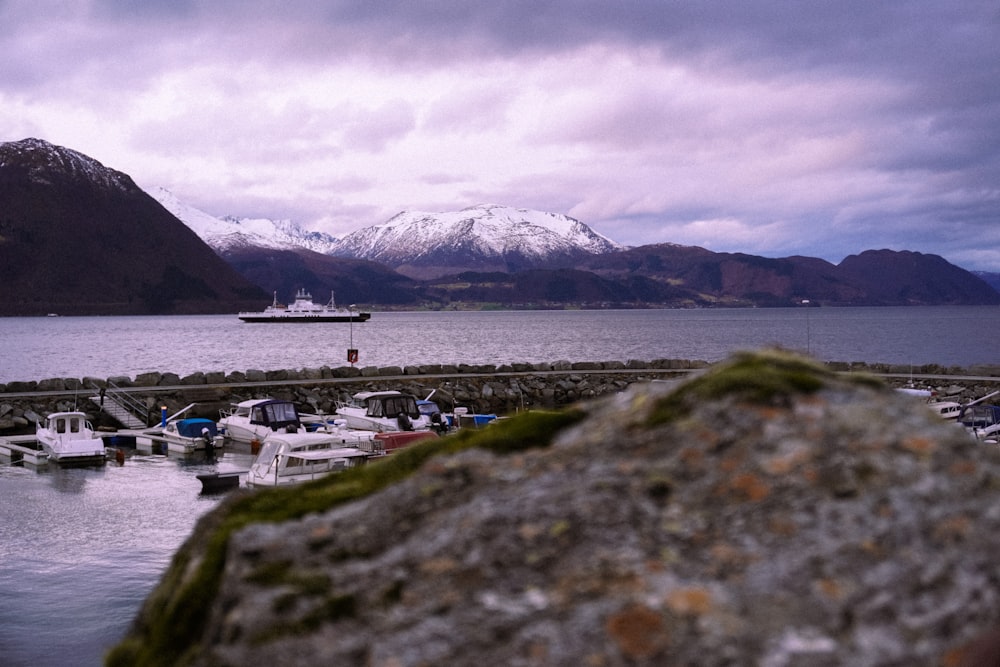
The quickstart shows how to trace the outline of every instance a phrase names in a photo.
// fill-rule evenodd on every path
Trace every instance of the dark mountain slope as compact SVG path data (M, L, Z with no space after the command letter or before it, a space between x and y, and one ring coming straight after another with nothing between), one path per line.
M838 266L817 258L797 256L775 259L737 253L715 253L702 248L662 244L645 246L595 257L579 267L613 280L629 276L644 276L718 304L771 306L792 305L806 300L826 305L963 305L1000 303L1000 295L977 276L951 264L939 256L905 251L869 251L847 258Z
M870 305L971 305L1000 303L1000 294L979 277L948 262L939 256L908 251L870 250L845 258L838 267L840 274L866 291Z
M333 290L338 305L361 304L377 304L391 306L416 306L421 300L414 281L380 264L363 260L334 257L304 249L279 249L246 246L225 251L222 256L231 266L256 285L270 292L277 291L279 300L290 301L297 289L306 289L313 295L314 301L325 303Z
M426 281L422 284L429 303L444 306L454 306L459 303L470 304L496 304L516 307L555 308L566 306L577 306L591 308L635 308L669 306L711 305L711 303L688 291L640 275L606 278L592 272L570 269L533 269L514 273L496 272L485 273L468 272Z
M76 152L34 139L0 144L0 280L5 288L0 293L0 315L35 315L52 311L62 314L135 314L232 312L252 303L257 304L266 296L223 261L189 229L133 183L132 179Z
M610 279L642 276L688 293L699 300L720 305L790 305L806 299L842 304L863 300L863 292L838 276L834 265L819 259L800 257L773 259L744 254L715 253L700 247L656 244L603 255L591 259L581 267Z

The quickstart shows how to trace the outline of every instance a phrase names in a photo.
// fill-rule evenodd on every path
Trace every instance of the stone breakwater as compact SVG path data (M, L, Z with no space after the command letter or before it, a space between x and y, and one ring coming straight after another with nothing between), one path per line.
M480 413L510 414L536 408L552 408L616 392L638 382L679 378L709 365L705 361L659 360L651 362L578 362L560 361L542 364L480 365L435 365L371 367L324 367L317 369L252 370L228 373L195 373L184 377L168 372L143 373L135 377L83 378L56 378L0 385L0 433L25 431L47 412L75 409L85 410L97 426L115 427L115 423L89 399L99 395L100 390L124 392L146 406L154 422L164 406L170 415L192 403L198 404L185 415L217 418L220 410L244 399L268 397L292 400L308 411L323 414L334 413L339 403L347 402L356 392L395 389L423 398L433 393L434 400L446 411L458 406Z
M433 392L434 399L445 411L461 405L472 412L508 415L535 408L553 408L621 391L637 382L680 380L711 365L701 360L662 359L646 361L520 363L505 365L425 365L374 367L341 366L307 369L251 370L232 372L199 372L184 376L169 372L150 372L134 376L56 378L0 384L0 433L28 432L48 412L78 409L86 411L96 425L112 428L117 424L90 400L102 390L122 390L147 407L154 422L164 406L170 415L192 403L197 403L186 415L218 418L219 410L243 399L269 397L292 400L308 411L329 414L358 391L397 389L424 398ZM980 377L969 379L969 370L932 366L915 368L877 364L830 362L825 367L839 373L869 373L883 376L893 386L913 385L935 391L940 397L967 402L1000 388L1000 369L974 369ZM982 374L996 375L998 379L984 378Z

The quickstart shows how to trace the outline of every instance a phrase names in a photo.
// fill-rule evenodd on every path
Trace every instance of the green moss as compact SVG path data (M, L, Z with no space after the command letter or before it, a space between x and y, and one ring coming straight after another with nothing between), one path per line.
M559 520L549 527L549 535L552 537L558 537L570 530L570 523L566 520Z
M852 373L844 376L848 381L859 386L874 389L886 389L888 386L885 381L880 378L864 373Z
M108 667L178 665L189 663L199 649L199 641L216 597L230 535L251 524L292 520L364 497L410 476L432 457L479 447L502 455L548 445L559 431L581 420L586 414L579 410L528 412L480 429L467 429L446 437L421 442L374 463L299 485L258 491L241 496L226 505L204 547L201 561L194 574L185 578L191 555L180 551L146 606L147 618L141 618L139 626L107 655ZM327 617L348 604L342 601L327 607ZM266 568L259 576L281 577Z
M274 586L285 582L288 570L291 565L291 561L280 561L266 564L253 571L250 575L246 577L247 581L260 585Z
M583 419L585 413L577 409L570 409L558 412L528 412L514 418L501 420L479 429L464 429L447 438L455 445L456 450L474 447L488 450L501 455L529 449L547 446L559 431Z
M652 426L673 421L689 414L693 406L701 402L732 396L747 402L759 404L771 404L794 395L814 393L823 387L834 377L834 373L823 366L806 358L779 351L768 350L735 354L732 359L714 366L704 373L683 384L676 390L658 401L651 412L647 425Z
M334 622L346 618L352 618L356 616L356 599L352 594L336 596L330 596L314 609L296 621L287 623L278 623L266 631L256 636L251 640L252 644L261 645L286 636L298 636L308 634L313 632L326 622ZM281 604L290 604L287 601Z

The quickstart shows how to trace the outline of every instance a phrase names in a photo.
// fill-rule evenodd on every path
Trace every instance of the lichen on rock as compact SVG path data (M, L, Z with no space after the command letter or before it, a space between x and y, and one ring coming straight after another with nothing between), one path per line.
M921 404L866 377L842 376L786 352L743 353L676 387L653 382L561 412L521 414L502 423L404 450L385 461L297 488L237 494L203 519L147 602L129 635L108 658L109 665L363 664L368 665L730 665L735 664L814 665L961 664L975 638L1000 621L1000 600L992 537L1000 526L997 453L932 415Z

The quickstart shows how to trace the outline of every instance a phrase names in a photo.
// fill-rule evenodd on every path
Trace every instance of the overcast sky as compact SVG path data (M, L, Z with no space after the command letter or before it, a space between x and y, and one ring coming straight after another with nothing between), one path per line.
M646 0L337 1L255 0L0 0L0 141L35 137L77 150L130 175L143 187L162 186L208 214L286 219L337 236L384 221L401 210L450 211L485 202L566 214L627 245L667 242L775 257L806 254L835 262L871 247L936 253L965 268L1000 271L1000 9L997 0L662 1Z

